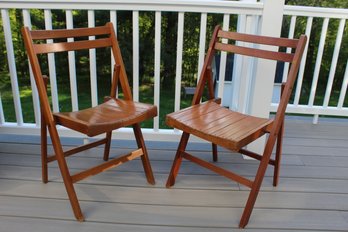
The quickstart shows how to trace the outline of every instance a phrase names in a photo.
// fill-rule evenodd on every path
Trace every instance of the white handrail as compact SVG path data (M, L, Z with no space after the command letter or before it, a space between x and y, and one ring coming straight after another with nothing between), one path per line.
M319 74L321 66L321 62L323 57L325 41L326 39L327 29L329 25L329 18L325 18L321 32L320 40L318 50L317 59L315 63L315 65L313 79L311 91L309 97L308 105L313 107L315 95L317 88L319 76Z
M323 106L326 107L329 105L329 101L335 74L336 69L339 55L339 51L341 46L344 30L345 23L345 19L341 19L340 22L336 39L336 41L333 56L333 58L331 64L329 76L326 90L324 100Z
M78 104L78 99L77 92L78 94L77 87L76 73L75 56L75 52L73 51L69 51L68 54L69 69L70 85L71 95L72 109L73 111L77 111L79 109ZM73 17L72 10L66 10L66 25L67 29L73 29ZM75 39L71 38L68 38L67 42L71 42Z
M17 78L17 73L16 69L14 52L12 38L10 22L9 13L8 15L8 10L4 9L1 9L1 13L2 17L3 27L7 52L7 56L12 89L14 104L16 116L16 120L18 125L19 126L23 124L22 108L21 106L19 90Z
M38 92L35 82L35 81L31 67L29 67L29 72L31 87L32 91L32 95L34 110L34 114L36 125L40 126L40 119L41 121L40 114L40 108ZM23 10L23 17L24 25L30 28L31 28L31 23L30 14L28 10ZM29 63L31 62L29 61L28 61Z
M200 30L200 34L199 49L198 68L197 79L197 83L198 83L201 72L201 70L203 66L205 53L206 37L207 19L207 13L202 13L201 15Z
M312 27L313 17L309 17L307 20L305 34L307 37L307 41L303 55L300 66L299 71L296 87L294 102L293 104L298 106L299 102L301 91L303 80L306 63L307 54L309 42L311 35L311 31Z
M291 18L289 34L288 38L293 39L294 37L295 28L296 22L297 17L296 16L292 16ZM287 73L289 72L289 63L285 63L284 69L283 73L282 82L286 82ZM289 53L291 53L291 48L287 48L286 52Z
M5 8L9 9L13 8L24 9L56 9L69 10L73 9L86 10L114 10L147 11L153 11L188 12L230 14L241 14L262 15L262 9L263 3L258 2L256 3L232 1L204 0L196 1L198 0L154 0L150 1L146 0L90 0L76 0L72 1L60 0L2 0L0 4L0 8Z
M313 17L329 18L336 19L348 19L348 9L331 8L319 7L296 6L294 6L286 5L285 7L284 5L284 15L298 16Z
M338 103L338 106L336 106L340 109L342 109L343 105L344 99L346 95L348 84L348 59L347 62L345 72L344 78L342 84L340 95Z
M55 112L59 112L59 106L58 95L57 84L56 71L55 58L54 54L48 54L48 60L49 74L51 91L52 99L52 103L53 111ZM51 30L53 29L52 24L52 14L51 10L44 10L45 24L45 29L47 30ZM51 39L47 40L47 43L52 43L53 41L54 40Z
M182 71L182 66L183 48L183 44L184 24L184 13L179 11L178 18L177 41L177 45L176 64L176 68L175 87L175 98L174 111L176 111L180 110L181 89Z
M98 105L98 98L97 79L97 72L96 53L96 49L89 49L89 57L90 73L91 93L91 99L92 105L93 107ZM88 27L95 27L95 15L93 10L89 10L88 13ZM95 36L89 36L89 40L94 40L95 38Z
M137 11L133 11L132 17L133 27L133 98L135 101L139 101L139 12Z
M160 80L161 52L161 12L156 10L155 17L155 57L154 84L154 103L156 106L160 106ZM159 130L159 116L154 117L154 130L157 131ZM160 112L160 107L158 107L158 116Z
M117 12L113 10L111 10L110 13L110 22L113 23L114 30L116 34L117 37ZM110 80L112 83L113 78L113 74L115 62L113 57L113 53L111 51L111 58L110 56L111 62L111 70ZM118 96L118 87L116 91L116 96Z
M226 64L227 58L227 53L223 51L224 52L221 52L220 62L219 73L219 79L217 96L220 98L224 97L223 96L225 79ZM223 20L223 24L222 29L226 31L227 30L229 29L230 19L230 15L228 14L224 14ZM222 42L223 43L227 43L227 39L223 39Z

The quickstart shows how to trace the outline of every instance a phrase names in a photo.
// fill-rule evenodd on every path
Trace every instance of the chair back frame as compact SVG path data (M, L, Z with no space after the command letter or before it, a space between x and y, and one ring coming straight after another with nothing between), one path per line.
M207 83L208 89L213 89L210 81L211 77L211 66L215 53L218 51L228 52L236 54L278 61L288 62L291 64L287 79L284 85L277 112L274 121L271 134L277 136L284 118L286 107L289 101L294 83L296 79L301 59L307 39L303 34L299 39L292 39L271 37L246 34L221 30L221 25L215 26L215 28L211 39L202 70L192 102L192 105L201 103L204 87ZM234 45L220 42L218 41L225 39L254 44L255 45L269 45L281 47L286 47L296 49L294 54L278 51L272 51L255 47ZM209 92L208 99L212 99L214 95Z
M103 26L90 29L92 28L86 28L55 30L40 30L30 31L28 27L22 27L22 33L24 36L25 46L28 52L28 56L30 61L35 80L44 114L47 122L53 121L53 118L49 102L47 97L46 88L43 79L43 75L41 72L40 63L38 59L38 54L46 54L60 52L75 51L85 49L90 49L104 47L110 47L115 61L116 65L120 67L119 76L116 80L119 81L125 100L132 100L132 93L129 85L125 68L113 26L110 22ZM106 36L106 38L98 38L94 40L87 40L68 42L62 42L39 44L33 44L34 41L54 39L60 39L75 38L88 37L91 36ZM112 92L117 87L117 83L112 83ZM111 91L111 95L115 96ZM114 71L116 71L116 67Z

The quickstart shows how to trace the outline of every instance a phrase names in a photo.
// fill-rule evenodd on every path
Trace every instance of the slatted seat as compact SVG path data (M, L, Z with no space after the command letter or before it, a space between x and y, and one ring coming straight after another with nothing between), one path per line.
M278 184L282 145L283 127L285 112L297 74L300 62L306 42L306 37L302 36L298 39L279 38L244 34L222 30L218 25L214 31L205 59L203 67L192 102L192 106L167 115L166 120L168 125L183 131L181 138L166 185L168 188L174 185L183 159L186 159L230 179L248 187L251 189L243 214L240 221L239 227L244 228L248 222L255 203L266 170L268 165L274 166L273 186ZM286 83L283 84L283 89L281 98L277 112L273 120L261 118L233 111L220 105L221 99L215 99L214 88L212 74L212 64L214 56L220 52L227 52L255 58L267 59L290 63L290 68ZM221 146L235 152L238 152L261 161L254 180L250 180L231 171L224 169L190 154L186 150L187 143L191 134L206 140L212 144L213 161L217 161L218 157L217 150L217 145ZM258 154L247 149L246 145L251 143L267 133L267 140L262 154ZM275 51L266 46L260 48L260 45L271 45L280 49ZM206 89L208 94L208 101L204 102L202 97ZM276 152L275 159L271 159L271 154L276 143ZM293 51L293 53L283 52L280 48Z
M134 124L140 121L152 118L157 115L157 107L152 105L137 102L111 98L98 106L75 112L67 112L55 113L53 114L57 124L70 128L90 136L95 136L104 133L109 130L113 130L122 127Z
M133 101L131 91L129 84L120 50L112 23L108 23L104 26L89 28L68 29L56 30L31 30L27 27L22 27L22 32L25 45L33 72L40 99L41 121L41 147L42 169L42 179L44 183L48 183L48 163L54 161L58 161L59 168L63 179L74 214L77 220L83 221L84 219L73 184L88 177L99 173L139 157L140 156L148 184L155 184L155 181L144 141L140 126L143 121L157 116L157 107L152 105L136 102ZM87 109L71 112L52 112L47 94L48 77L42 74L41 65L39 61L39 56L45 56L42 58L47 59L48 54L63 52L67 53L72 51L83 50L87 52L91 49L96 49L103 48L103 52L110 50L115 64L113 74L110 90L110 96L106 96L104 103L95 106ZM105 145L104 150L103 158L106 162L71 175L66 161L66 157L100 145ZM112 133L113 130L130 125L133 129L138 148L130 153L109 160L109 156ZM89 136L93 136L105 134L105 138L100 139L69 150L63 151L56 125L61 125ZM54 154L50 155L47 154L47 131L48 129L54 150ZM119 99L116 94L118 86L120 86L123 94L123 99ZM73 37L73 41L68 39Z
M208 139L216 145L225 146L237 151L244 146L248 144L248 142L254 138L259 137L266 133L268 128L273 122L274 120L255 117L243 114L226 109L213 101L210 101L205 103L196 105L180 111L172 113L167 115L166 122L168 125L184 131L206 140Z

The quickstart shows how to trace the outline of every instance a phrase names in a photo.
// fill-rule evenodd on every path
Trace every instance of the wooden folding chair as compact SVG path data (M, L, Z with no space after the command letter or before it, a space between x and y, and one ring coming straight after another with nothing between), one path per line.
M240 222L239 227L243 228L247 225L259 191L266 169L269 164L274 166L274 174L273 185L276 186L278 181L284 118L285 112L297 74L302 55L306 42L306 36L301 36L299 40L295 39L278 38L244 34L233 32L223 31L218 25L214 31L206 56L205 61L193 100L191 107L167 115L166 120L168 125L183 131L182 135L172 167L166 185L168 188L173 186L183 158L189 160L250 188L251 190L242 216ZM222 51L253 57L287 62L291 65L283 91L277 112L274 119L266 119L243 114L228 109L220 105L220 99L215 99L211 76L212 74L211 67L213 58L216 53ZM217 162L217 145L221 146L230 150L238 152L261 161L255 179L252 181L234 173L216 166L216 165L193 156L185 151L190 134L194 135L212 143L213 156L213 160ZM268 134L266 144L262 155L256 153L246 149L245 146L265 134ZM260 45L258 44L271 45L284 48L288 47L295 53L288 53L277 51L264 50L249 44ZM207 83L208 100L201 103L202 96ZM271 159L272 150L277 140L275 159ZM233 41L239 41L250 46L233 44ZM229 43L222 43L221 39L227 39Z
M155 182L139 123L147 119L154 118L157 114L157 110L156 106L135 102L133 100L119 46L113 27L112 23L108 23L104 26L92 28L85 28L65 30L30 30L26 27L22 28L25 45L35 79L39 95L41 108L41 128L42 178L44 183L48 183L47 163L57 159L59 167L69 198L76 220L83 221L84 219L73 184L87 177L91 176L119 165L135 158L141 157L142 162L147 180L151 184L155 184ZM73 112L52 112L46 90L47 77L45 78L42 73L38 57L49 53L66 52L70 51L94 49L95 48L103 48L110 49L114 59L115 63L110 96L105 98L104 103L91 108ZM106 162L71 176L65 157L104 144L105 144L104 153L103 157ZM109 160L109 155L112 131L124 126L132 126L138 147L138 149L133 151L128 154ZM67 151L63 151L56 125L60 125L82 133L91 137L105 133L106 137L97 141L77 147ZM47 155L47 128L51 139L55 154L50 156ZM120 83L124 97L120 99L116 97L116 90ZM75 38L73 42L66 42L68 38ZM54 40L50 43L46 42L48 40ZM94 36L96 39L88 40Z

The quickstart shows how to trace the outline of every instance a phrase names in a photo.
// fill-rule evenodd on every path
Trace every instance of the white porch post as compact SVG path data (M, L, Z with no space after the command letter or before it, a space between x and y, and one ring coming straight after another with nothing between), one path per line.
M234 57L232 79L232 84L230 90L232 92L232 96L231 101L229 107L232 110L237 111L242 113L246 113L248 102L248 98L247 96L250 88L250 75L253 74L249 71L253 68L245 65L251 65L248 58L239 55L235 55ZM237 32L244 33L252 33L250 34L256 33L254 24L258 24L256 19L254 15L254 20L252 21L248 15L238 15ZM257 0L239 0L242 2L246 2L253 3L257 2ZM237 42L238 45L242 42Z
M276 62L274 61L259 59L255 64L255 69L254 82L253 80L254 85L251 87L249 107L249 113L254 116L268 118L269 116L273 90L275 73L276 67ZM260 30L259 34L262 35L279 37L281 33L281 29L282 25L283 17L284 0L260 0L263 2L264 6L262 17L260 23ZM262 137L256 141L248 146L248 149L252 150L256 152L261 153L263 149L265 142L265 137ZM264 46L260 46L261 49Z

